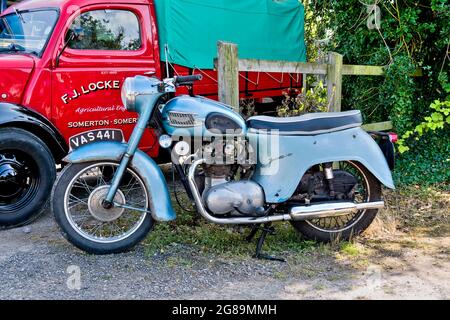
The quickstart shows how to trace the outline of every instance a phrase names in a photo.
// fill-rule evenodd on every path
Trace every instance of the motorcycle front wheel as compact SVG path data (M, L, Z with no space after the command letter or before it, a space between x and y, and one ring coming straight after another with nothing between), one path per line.
M70 164L62 171L53 188L51 204L54 215L64 237L75 246L84 251L95 254L112 254L126 251L138 244L152 229L154 222L149 211L151 199L142 178L132 169L127 168L113 202L125 204L127 208L114 206L110 209L105 209L102 204L109 189L110 184L119 164L114 162L80 163L78 164Z
M321 242L332 242L347 241L360 234L368 228L378 213L378 209L365 209L357 212L342 216L328 217L302 221L290 221L294 228L305 238ZM339 169L351 174L356 178L357 182L353 190L354 195L352 201L358 203L377 201L381 200L382 196L382 191L381 184L377 178L368 170L364 166L359 163L348 161L336 163Z

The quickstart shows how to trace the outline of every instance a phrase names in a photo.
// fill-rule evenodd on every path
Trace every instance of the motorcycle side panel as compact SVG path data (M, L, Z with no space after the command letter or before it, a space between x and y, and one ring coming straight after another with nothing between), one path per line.
M360 128L355 128L347 130L313 136L301 136L271 135L251 133L248 134L251 144L258 147L258 163L252 179L263 187L267 203L281 203L288 200L294 193L306 171L314 165L327 162L342 161L346 160L358 162L365 166L377 179L387 187L393 189L395 188L390 170L382 152L377 144L370 135Z
M142 178L151 198L150 204L152 217L158 221L170 221L176 219L176 214L172 206L166 181L163 174L157 164L151 158L141 151L137 150L130 163L130 167ZM64 159L65 162L72 163L83 163L97 161L112 161L119 162L126 150L127 145L118 142L106 141L101 142L96 142L85 145L68 154Z

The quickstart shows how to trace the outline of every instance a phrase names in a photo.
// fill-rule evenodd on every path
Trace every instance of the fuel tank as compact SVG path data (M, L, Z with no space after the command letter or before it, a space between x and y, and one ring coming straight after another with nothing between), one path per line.
M237 113L232 110L231 107L216 101L206 98L197 96L193 97L189 96L179 96L169 101L162 109L162 117L163 127L169 135L197 137L208 137L220 135L235 136L242 136L247 134L247 128L245 120Z

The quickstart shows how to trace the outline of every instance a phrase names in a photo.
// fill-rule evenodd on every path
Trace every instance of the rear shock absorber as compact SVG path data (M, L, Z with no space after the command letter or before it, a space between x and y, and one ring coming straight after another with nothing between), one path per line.
M330 193L330 197L335 197L335 191L333 181L334 177L333 170L333 163L331 162L329 162L324 164L324 170L325 178L327 179L329 187Z

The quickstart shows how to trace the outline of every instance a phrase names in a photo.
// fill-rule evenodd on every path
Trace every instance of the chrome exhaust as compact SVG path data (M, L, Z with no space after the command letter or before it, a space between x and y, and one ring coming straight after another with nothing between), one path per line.
M211 215L204 206L203 200L200 194L195 181L195 172L198 166L204 163L206 159L200 159L193 162L189 169L188 176L188 181L197 209L202 216L209 222L222 225L239 224L260 224L272 222L288 221L292 220L297 221L334 216L344 215L361 210L384 208L384 201L380 201L364 203L342 202L308 205L310 206L299 206L293 207L289 210L289 214L281 214L272 216L258 217L245 217L223 218L217 218Z
M337 216L346 215L351 213L355 213L361 210L375 209L379 209L384 207L384 201L376 201L374 202L359 203L347 202L337 202L331 203L315 204L307 206L298 206L290 208L289 214L293 220L297 221L328 217L333 216Z

